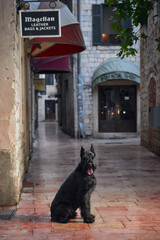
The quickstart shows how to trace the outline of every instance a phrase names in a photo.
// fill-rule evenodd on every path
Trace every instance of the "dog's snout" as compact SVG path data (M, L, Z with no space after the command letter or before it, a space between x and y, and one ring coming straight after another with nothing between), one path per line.
M88 167L91 168L92 168L92 164L93 163L89 162Z

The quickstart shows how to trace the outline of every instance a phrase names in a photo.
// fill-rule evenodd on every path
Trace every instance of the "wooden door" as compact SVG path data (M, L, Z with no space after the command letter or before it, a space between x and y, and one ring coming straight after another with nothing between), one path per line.
M99 87L99 131L102 132L135 132L136 130L136 87L134 86L101 86L103 87Z
M54 120L55 118L55 101L53 100L46 100L45 103L45 116L46 120Z

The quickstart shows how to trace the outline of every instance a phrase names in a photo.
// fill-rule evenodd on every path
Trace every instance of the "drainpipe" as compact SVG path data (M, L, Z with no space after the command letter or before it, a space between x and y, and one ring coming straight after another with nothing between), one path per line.
M84 138L84 119L83 102L83 80L82 76L81 59L81 53L78 53L77 63L78 71L78 99L77 97L78 101L78 119L79 135L78 133L80 139L80 137ZM81 0L77 0L77 15L78 21L81 27Z

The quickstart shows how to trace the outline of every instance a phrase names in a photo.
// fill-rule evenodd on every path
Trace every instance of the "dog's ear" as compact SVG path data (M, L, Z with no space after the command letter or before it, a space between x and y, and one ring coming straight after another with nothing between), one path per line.
M90 150L94 155L95 156L96 155L94 149L93 144L91 144L91 146Z
M84 146L81 146L80 157L82 158L84 154L85 150L83 147Z

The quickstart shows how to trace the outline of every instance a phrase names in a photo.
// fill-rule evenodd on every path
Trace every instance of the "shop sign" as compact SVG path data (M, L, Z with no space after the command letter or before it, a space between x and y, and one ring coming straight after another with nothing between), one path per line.
M117 73L119 72L115 73L112 73L106 74L101 77L101 82L108 81L106 80L110 80L114 79L112 80L117 79L124 79L133 80L134 81L135 80L135 76L133 74L129 73L123 73L125 72Z
M45 79L34 79L33 82L35 90L45 90L46 86L45 88Z
M99 76L95 79L92 81L92 85L93 89L97 84L107 81L116 80L122 79L125 79L137 82L138 84L139 82L139 78L138 76L131 73L124 72L120 72L116 71L118 72L108 73L107 73L103 75Z
M52 10L45 10L29 11L25 11L21 10L20 13L20 22L21 36L22 38L41 37L60 37L61 35L61 30L60 15L60 11L59 9L56 9Z

